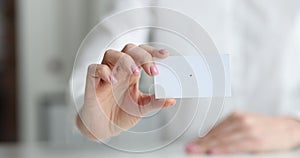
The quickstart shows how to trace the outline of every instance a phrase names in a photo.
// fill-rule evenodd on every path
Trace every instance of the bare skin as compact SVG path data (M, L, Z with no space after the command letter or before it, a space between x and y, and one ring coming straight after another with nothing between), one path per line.
M84 100L84 104L77 117L77 125L82 134L93 140L104 140L120 133L136 125L143 115L151 111L171 106L176 104L176 99L155 99L154 95L143 94L143 93L139 91L138 82L140 77L141 69L143 69L148 75L153 76L159 73L155 64L152 58L165 58L169 56L169 52L165 50L160 50L147 45L143 45L137 46L133 44L127 44L122 51L111 50L107 50L101 64L89 65L88 72L86 79L86 86Z
M278 117L262 115L251 113L238 111L233 113L226 119L211 130L209 134L202 138L197 139L186 146L186 151L191 154L207 154L220 155L225 154L248 153L246 152L255 153L266 152L292 149L300 145L300 121L289 117Z
M160 50L147 45L142 45L138 46L131 44L127 44L122 51L111 50L107 50L101 64L94 64L89 66L88 70L84 100L84 104L77 117L77 125L82 134L93 140L104 140L127 130L137 124L140 119L148 112L162 108L165 108L176 104L176 99L164 99L158 100L152 95L144 94L139 91L138 84L142 68L149 76L154 76L159 73L152 58L165 58L169 56L169 52L165 50ZM186 147L186 151L191 154L214 154L212 155L243 153L248 152L254 153L292 149L300 145L300 121L289 117L273 116L269 116L245 112L235 112L211 130L209 134L203 138L198 138L190 143Z

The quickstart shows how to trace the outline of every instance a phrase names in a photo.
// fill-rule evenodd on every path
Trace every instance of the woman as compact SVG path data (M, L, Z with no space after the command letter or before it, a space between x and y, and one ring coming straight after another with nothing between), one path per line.
M244 111L228 110L232 113L219 123L203 138L197 138L186 145L186 152L200 154L208 153L213 154L224 154L246 152L261 152L292 149L300 145L300 124L299 117L300 111L299 92L300 82L299 69L297 71L300 48L296 43L300 38L299 27L300 29L299 11L300 1L276 1L272 2L257 0L228 1L220 0L207 1L203 0L192 0L183 2L176 2L168 0L152 1L123 1L112 1L117 8L124 6L137 6L145 6L150 2L154 5L175 9L185 13L200 23L210 34L220 52L232 51L232 84L233 100L229 103ZM127 44L126 37L118 46L124 45L121 51L115 50L107 50L100 64L91 64L87 70L87 74L83 105L77 118L77 126L83 134L92 139L104 140L129 129L137 124L141 117L153 110L172 106L176 104L176 99L168 99L156 100L154 96L140 92L138 85L142 69L150 76L154 76L159 73L152 58L167 58L171 52L146 45ZM167 36L161 34L151 33L152 40L169 40ZM143 33L137 36L142 41L147 41L147 33ZM145 15L142 19L146 19L153 15ZM113 27L106 26L108 30L113 31ZM86 61L83 56L79 60ZM103 111L98 111L100 106ZM128 23L132 22L129 18Z

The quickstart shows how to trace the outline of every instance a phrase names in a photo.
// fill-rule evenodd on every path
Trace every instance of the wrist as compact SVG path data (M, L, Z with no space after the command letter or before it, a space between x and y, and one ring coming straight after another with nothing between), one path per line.
M83 135L92 140L94 140L97 138L91 133L90 132L85 125L82 120L79 114L78 114L76 118L76 123L77 127L81 133Z

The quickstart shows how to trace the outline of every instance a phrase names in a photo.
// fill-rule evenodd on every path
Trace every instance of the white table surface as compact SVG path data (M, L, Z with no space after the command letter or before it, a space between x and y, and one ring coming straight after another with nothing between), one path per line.
M109 148L105 146L89 147L76 146L60 145L51 145L43 143L27 145L23 144L0 144L0 158L103 158L119 158L128 157L133 158L137 157L141 158L151 158L155 157L162 158L170 157L179 158L188 158L199 157L208 158L212 157L223 158L281 158L300 158L300 149L291 151L283 152L279 152L260 154L246 154L238 155L216 156L195 156L187 155L184 151L184 147L183 143L175 142L167 147L157 151L145 153L129 153L117 151L113 149Z

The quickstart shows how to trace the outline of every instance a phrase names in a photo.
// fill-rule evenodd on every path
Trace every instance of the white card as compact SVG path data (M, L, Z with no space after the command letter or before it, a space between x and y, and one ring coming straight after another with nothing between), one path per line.
M154 79L155 96L157 99L166 98L186 98L209 97L227 97L231 96L230 72L229 59L229 54L221 54L223 55L187 56L171 56L165 59L155 61L159 71L159 75L155 76Z

